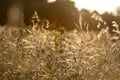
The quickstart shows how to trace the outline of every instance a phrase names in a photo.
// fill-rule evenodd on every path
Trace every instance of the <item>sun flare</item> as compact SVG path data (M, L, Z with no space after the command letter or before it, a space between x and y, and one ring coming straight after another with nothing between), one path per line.
M115 0L117 1L113 0L71 0L75 2L75 5L79 10L83 8L90 10L96 10L100 13L102 13L106 11L111 12L115 12L116 9L119 5L120 7L120 0Z

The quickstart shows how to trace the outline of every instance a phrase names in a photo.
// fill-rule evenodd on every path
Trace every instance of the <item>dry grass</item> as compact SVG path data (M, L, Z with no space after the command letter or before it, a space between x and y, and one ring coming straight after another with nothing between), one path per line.
M32 27L34 28L30 29L24 29L26 28L21 29L9 28L6 27L0 30L0 36L0 80L119 80L120 78L120 41L114 38L105 30L103 30L98 34L94 32L88 32L80 31L82 32L75 30L70 32L66 31L63 30L65 29L57 30L53 30L51 31L43 29L37 29L36 31L35 26Z

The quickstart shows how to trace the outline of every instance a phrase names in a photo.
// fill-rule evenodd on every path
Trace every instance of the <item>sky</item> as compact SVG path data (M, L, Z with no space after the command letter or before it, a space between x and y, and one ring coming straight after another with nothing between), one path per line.
M75 5L79 10L83 8L90 10L96 10L100 13L104 13L105 11L110 12L115 12L117 7L120 6L120 0L71 0L75 2ZM48 0L51 1L56 1L54 0Z

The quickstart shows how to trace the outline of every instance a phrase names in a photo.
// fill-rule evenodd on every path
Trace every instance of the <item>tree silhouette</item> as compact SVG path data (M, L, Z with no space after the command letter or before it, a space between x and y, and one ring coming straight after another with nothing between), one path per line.
M37 11L39 17L42 18L48 19L50 22L51 23L52 23L63 26L68 30L72 30L72 29L76 28L76 24L79 25L79 23L81 28L82 26L83 30L86 30L87 26L89 26L89 30L93 30L98 31L102 28L104 28L104 26L109 26L110 30L111 33L113 28L112 25L112 21L116 21L120 26L120 7L119 7L116 9L117 15L115 16L107 12L104 12L106 13L100 15L97 11L89 12L90 11L86 9L82 9L80 12L75 6L75 3L73 1L69 0L56 0L55 2L49 3L48 4L48 0L1 0L0 3L0 24L4 25L7 21L7 12L9 8L9 7L16 3L21 4L19 5L23 6L24 10L23 9L24 17L24 21L26 25L30 25L32 23L30 22L33 15L34 11ZM100 24L100 28L98 29L97 25ZM102 21L97 18L100 18L104 21ZM91 16L96 15L94 18ZM79 18L80 15L81 21ZM103 23L106 22L106 24Z
M44 12L47 14L45 16L51 21L55 21L53 20L58 19L61 25L65 26L66 28L70 30L74 28L75 28L75 23L79 23L78 22L79 13L76 7L75 6L74 2L67 0L56 0L55 2L48 4L48 7L46 11L48 12Z

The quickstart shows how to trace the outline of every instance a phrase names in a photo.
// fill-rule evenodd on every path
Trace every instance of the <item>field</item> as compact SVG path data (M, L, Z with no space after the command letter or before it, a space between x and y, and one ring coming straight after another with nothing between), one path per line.
M113 35L109 33L107 28L102 30L99 32L90 31L84 32L86 31L78 30L68 31L63 28L51 30L44 29L43 27L44 27L48 28L50 25L46 23L45 25L34 25L27 28L20 27L16 28L7 26L1 27L0 32L0 80L120 80L120 43L119 36ZM116 35L120 35L117 31L116 31Z

